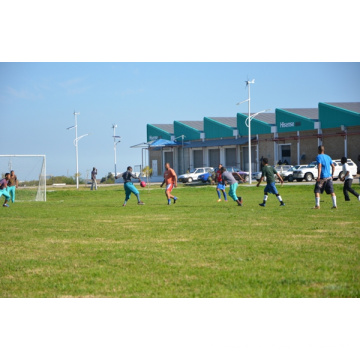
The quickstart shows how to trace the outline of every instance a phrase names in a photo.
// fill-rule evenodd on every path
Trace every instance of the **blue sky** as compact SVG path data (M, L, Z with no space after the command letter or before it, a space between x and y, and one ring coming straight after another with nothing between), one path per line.
M47 158L47 174L74 176L76 169L75 147L73 143L75 131L66 129L74 124L73 111L80 112L78 119L78 135L91 134L79 141L79 171L83 176L95 165L98 169L98 178L114 170L113 130L111 124L117 124L116 135L123 137L117 146L117 170L121 171L128 166L141 164L141 150L129 148L133 145L146 141L146 124L171 123L175 120L202 120L204 116L236 116L236 112L247 112L247 103L236 107L236 103L247 98L245 80L255 78L255 84L251 86L251 110L255 112L267 109L301 107L317 107L319 102L347 102L360 101L360 63L339 63L301 62L297 63L261 62L135 62L39 62L4 63L0 64L0 118L2 124L10 124L11 136L2 131L0 137L3 153L28 154L45 154Z

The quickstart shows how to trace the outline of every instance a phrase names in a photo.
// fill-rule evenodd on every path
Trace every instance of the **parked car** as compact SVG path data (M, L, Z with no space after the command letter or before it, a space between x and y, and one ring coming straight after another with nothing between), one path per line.
M293 172L296 170L301 169L307 166L307 165L302 164L304 165L295 165L291 167L288 171L289 173L287 179L289 182L293 182L294 180Z
M249 173L247 172L231 166L227 167L228 166L224 166L227 170L231 172L236 180L240 183L243 182L240 178L240 175L244 180L244 182L248 182L249 178ZM216 181L216 173L218 170L218 168L215 168L212 172L206 173L199 176L199 180L203 182L204 183L208 183L210 184Z
M309 182L310 181L317 179L318 173L318 167L316 161L314 161L305 167L294 171L293 174L294 179L299 182L303 181L304 179ZM335 164L335 169L333 179L336 180L342 175L342 166L341 161L342 160L338 159L337 160L333 160L334 166ZM350 159L349 158L347 162L350 168L351 174L356 175L357 173L357 165Z
M249 181L249 172L243 171L237 168L233 167L226 167L227 171L230 171L236 180L240 183L245 182L245 183ZM243 182L240 178L240 175L244 179Z
M202 182L203 183L207 183L211 184L213 180L213 176L212 176L213 174L209 172L205 173L201 175L199 175L198 180Z
M207 173L212 173L214 170L214 168L210 167L202 167L200 168L196 168L188 173L180 175L178 178L178 181L181 182L186 183L190 183L194 181L198 181L199 180L199 176L204 174Z
M293 166L291 165L275 165L277 166L273 166L278 173L280 174L284 181L287 180L291 181L293 180L289 180L289 176L292 176L293 172ZM252 178L258 181L259 181L262 175L262 174L261 170L260 172L254 172ZM278 181L278 179L276 175L275 176L275 181ZM263 181L266 181L266 175L263 179Z
M293 171L293 178L298 182L300 182L304 180L304 179L308 182L313 180L317 178L318 170L318 168L316 162L312 162L306 166Z
M341 160L339 159L335 159L337 160L333 160L333 161L335 165L334 179L340 178L343 174ZM357 170L358 170L357 166L351 159L347 159L347 165L348 163L350 173L354 176L358 175L357 174Z

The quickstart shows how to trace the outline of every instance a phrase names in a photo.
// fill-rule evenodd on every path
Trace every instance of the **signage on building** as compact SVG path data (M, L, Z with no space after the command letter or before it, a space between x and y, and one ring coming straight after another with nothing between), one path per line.
M301 122L280 122L280 128L287 128L301 126Z

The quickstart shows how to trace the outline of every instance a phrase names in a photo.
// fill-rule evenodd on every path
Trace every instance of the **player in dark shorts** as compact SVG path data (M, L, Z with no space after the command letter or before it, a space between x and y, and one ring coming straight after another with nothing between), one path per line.
M276 171L274 167L268 165L268 160L267 158L263 158L262 163L263 165L261 178L259 180L257 185L255 186L259 187L259 186L265 176L266 178L267 184L264 190L264 194L263 203L259 204L260 206L265 207L268 198L268 194L275 194L280 203L280 206L285 206L284 202L283 202L282 198L278 192L275 183L275 176L276 174L279 179L282 185L283 184L283 180L279 173Z
M332 210L337 208L336 200L336 196L334 192L333 185L333 181L332 181L335 169L333 162L330 156L326 155L324 152L324 146L318 146L318 157L317 155L316 160L318 167L318 174L314 190L315 196L315 207L312 209L320 209L320 196L324 191L328 194L331 194L333 203Z

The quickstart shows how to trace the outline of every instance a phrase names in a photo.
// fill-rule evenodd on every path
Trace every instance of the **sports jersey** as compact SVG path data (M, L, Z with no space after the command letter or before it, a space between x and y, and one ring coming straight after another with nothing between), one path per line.
M218 169L216 173L217 175L217 182L221 184L223 184L222 175L220 168L219 171Z
M164 172L164 178L167 185L170 184L174 184L175 182L175 177L176 175L174 170L170 168Z
M7 184L8 182L5 178L1 180L0 183L0 189L4 189L7 188Z
M342 170L344 174L344 175L348 172L350 173L346 176L345 176L345 180L352 179L353 179L353 177L351 173L351 171L348 164L347 163L343 164L342 169Z
M132 182L131 178L134 177L132 178L137 178L132 172L128 171L127 171L125 172L124 172L122 176L124 180L124 183L131 182Z
M227 171L224 171L222 174L222 180L223 180L227 181L230 185L233 184L237 183L236 179L234 177L231 172Z
M14 177L10 177L8 181L8 186L16 186L16 184L17 178L15 174Z
M326 178L328 178L332 176L331 171L331 165L333 162L329 155L324 154L320 154L316 157L316 161L318 165L321 164L321 172L320 177L321 179Z
M270 184L275 182L275 175L277 172L274 167L268 165L264 165L262 171L262 176L265 177L266 177L267 184Z

